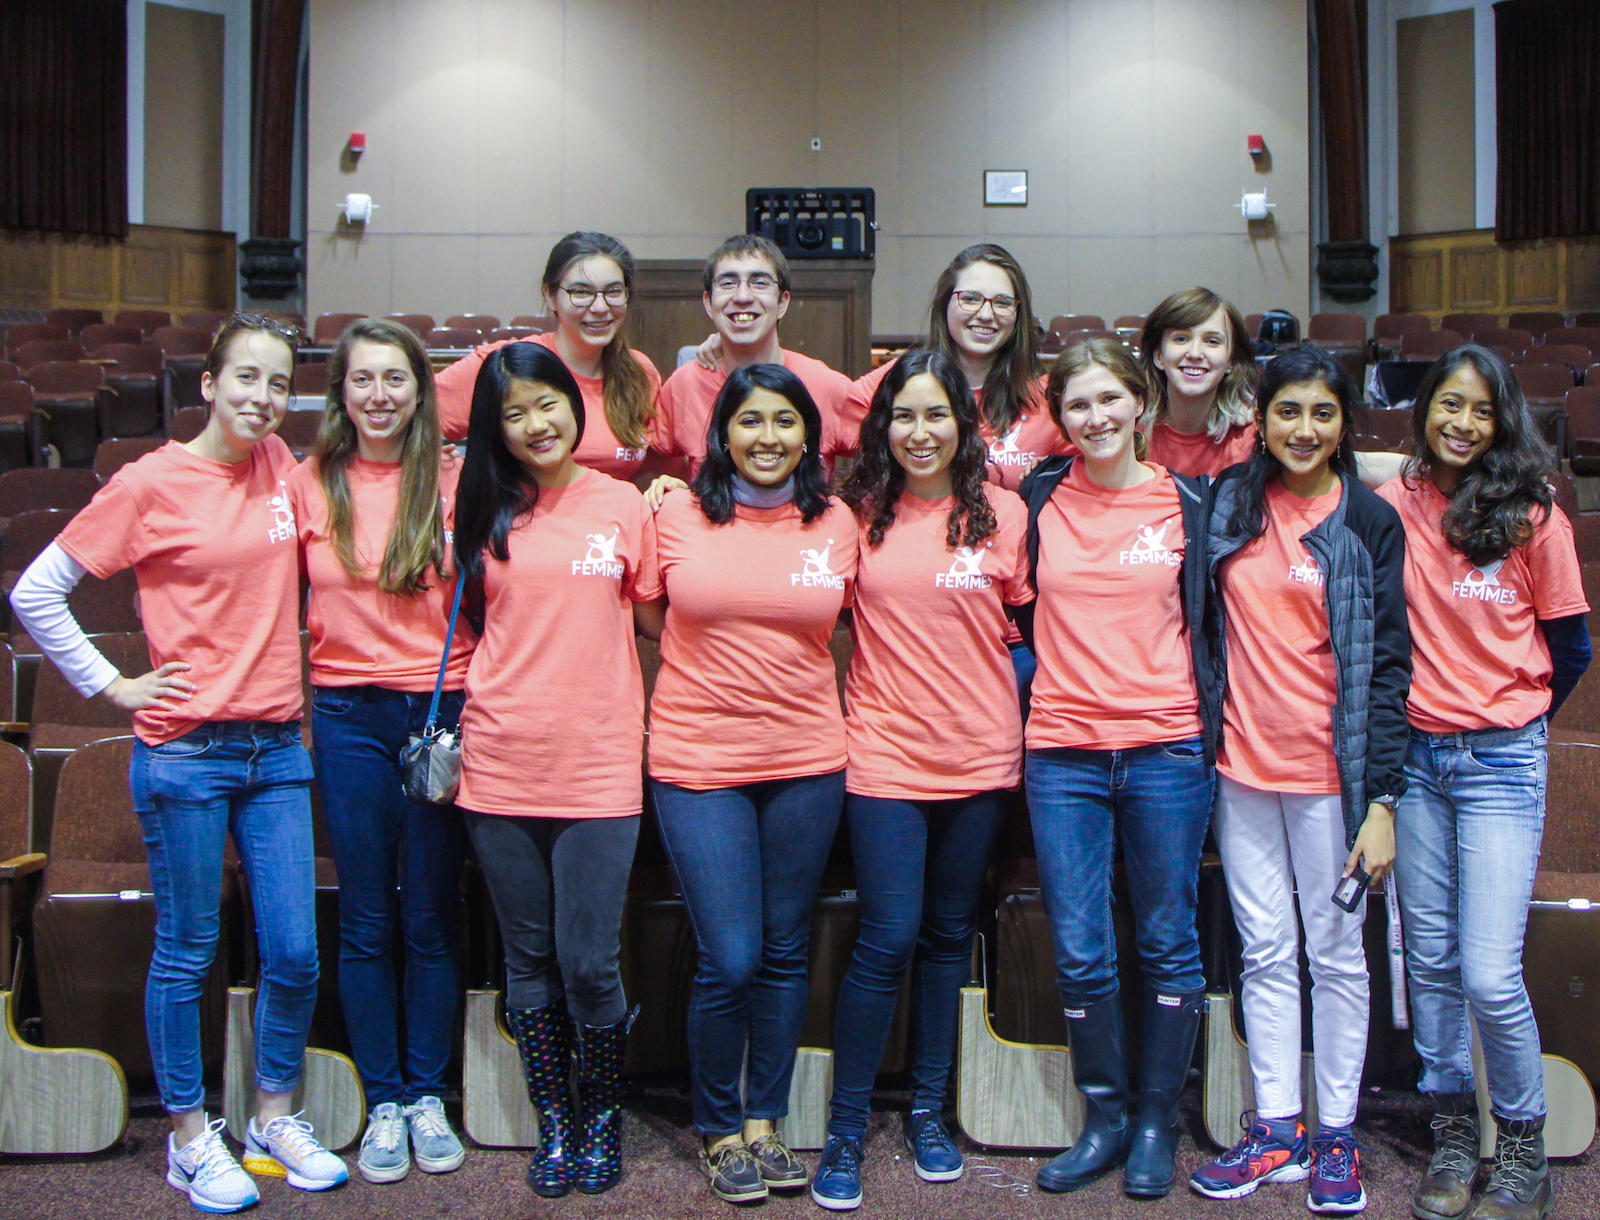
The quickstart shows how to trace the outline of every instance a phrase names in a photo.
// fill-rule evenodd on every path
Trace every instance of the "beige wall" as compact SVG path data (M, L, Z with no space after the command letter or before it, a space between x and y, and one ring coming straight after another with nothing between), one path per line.
M224 19L220 14L153 3L146 8L145 138L145 184L144 221L150 225L209 230L222 229L222 155Z
M1281 304L1305 315L1309 297L1307 16L1305 0L775 0L750 5L721 0L311 0L308 310L533 313L538 275L554 238L579 226L614 232L641 258L698 257L743 223L744 191L750 186L864 185L876 188L879 225L873 330L919 331L936 274L962 246L987 237L1010 247L1031 274L1038 312L1143 313L1171 289L1203 281L1250 311ZM1031 204L1024 210L981 207L983 168L1028 168ZM335 203L361 190L382 206L363 238L338 234ZM1235 205L1244 190L1265 187L1276 206L1274 225L1252 238ZM341 150L353 130L365 131L369 149L352 171L341 166ZM1265 135L1271 172L1259 173L1244 149L1249 132Z
M1475 110L1474 91L1474 13L1468 9L1401 20L1396 25L1399 233L1404 235L1476 228Z

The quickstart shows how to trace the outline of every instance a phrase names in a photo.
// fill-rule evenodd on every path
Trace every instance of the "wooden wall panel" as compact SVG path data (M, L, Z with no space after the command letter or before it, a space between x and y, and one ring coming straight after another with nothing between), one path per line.
M0 230L0 305L46 309L54 307L101 308L108 316L121 308L166 308L176 313L199 309L230 309L236 306L236 254L233 234L135 225L124 242L105 242Z
M1532 242L1496 243L1492 228L1390 238L1390 312L1418 312L1437 318L1448 312L1471 310L1505 316L1520 310L1543 308L1570 312L1600 308L1600 238L1574 238Z

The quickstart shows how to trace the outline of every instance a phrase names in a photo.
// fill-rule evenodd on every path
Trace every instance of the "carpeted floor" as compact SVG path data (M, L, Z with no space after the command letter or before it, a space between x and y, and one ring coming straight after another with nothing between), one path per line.
M734 1213L713 1197L698 1170L686 1098L673 1090L650 1090L630 1100L624 1133L625 1177L607 1195L547 1201L534 1196L523 1183L526 1152L471 1148L464 1167L451 1175L428 1176L415 1170L402 1182L375 1188L354 1176L354 1151L347 1155L353 1181L322 1196L300 1192L277 1180L261 1180L263 1200L252 1216L331 1220L386 1217L514 1220L521 1217L628 1218L727 1217ZM894 1220L943 1220L947 1217L1001 1220L1186 1217L1308 1217L1303 1184L1268 1185L1246 1200L1223 1203L1202 1199L1181 1185L1164 1201L1134 1201L1123 1196L1116 1174L1072 1195L1044 1195L1031 1184L1039 1158L990 1155L965 1146L969 1172L954 1184L923 1184L901 1153L896 1094L879 1094L870 1134L861 1215ZM165 1120L154 1105L140 1105L120 1145L92 1158L0 1158L0 1218L7 1220L140 1220L197 1215L181 1194L165 1184ZM1364 1179L1371 1202L1365 1215L1382 1219L1409 1217L1409 1193L1427 1159L1427 1110L1415 1095L1376 1092L1364 1098L1358 1134L1365 1144ZM1559 1218L1600 1219L1600 1155L1592 1154L1554 1166ZM1185 1096L1179 1167L1184 1176L1215 1150L1195 1144L1200 1130L1197 1087ZM772 1219L822 1216L805 1191L745 1209Z

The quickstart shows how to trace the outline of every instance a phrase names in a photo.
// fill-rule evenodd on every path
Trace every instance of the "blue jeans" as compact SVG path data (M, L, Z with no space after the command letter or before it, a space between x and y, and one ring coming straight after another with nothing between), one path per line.
M1050 749L1027 752L1026 783L1043 900L1054 931L1059 989L1064 1008L1078 1008L1118 993L1116 946L1111 915L1114 836L1120 832L1124 864L1136 921L1136 939L1145 985L1169 993L1196 992L1204 987L1196 921L1199 857L1210 819L1214 785L1213 771L1206 766L1199 738L1122 750Z
M844 795L844 771L700 792L652 779L663 845L677 875L697 938L698 960L688 1016L694 1125L704 1135L720 1137L740 1132L744 1118L773 1121L784 1116L807 999L809 937L818 885L836 833ZM746 1101L741 1105L739 1088L747 1041Z
M410 735L423 730L432 693L399 692L372 685L313 689L313 754L339 882L340 954L338 984L353 1053L370 1108L388 1102L411 1104L424 1095L443 1096L459 1001L458 917L466 835L461 813L453 806L415 805L403 795L398 758ZM394 947L397 925L405 945L404 988L405 1065L402 1071ZM457 691L442 694L438 722L450 728L458 723L464 695Z
M1415 1045L1424 1065L1420 1087L1425 1092L1468 1092L1474 1088L1468 1009L1476 1019L1494 1113L1511 1120L1545 1115L1540 1037L1523 979L1521 951L1542 836L1546 795L1547 731L1543 716L1524 727L1434 735L1413 730L1406 767L1409 786L1396 814L1396 867L1410 976Z
M960 988L969 977L971 948L984 879L1010 793L988 792L960 799L911 801L848 795L847 812L860 904L860 932L837 1003L834 1030L834 1079L829 1134L865 1137L872 1088L895 1011L900 984L908 964L912 966L911 1048L912 1052L911 1109L942 1110L956 1041Z
M1024 721L1028 718L1031 706L1031 689L1037 670L1038 664L1034 653L1024 642L1010 644L1009 649L1017 684L1019 700Z
M309 791L311 763L300 741L299 722L207 722L181 737L153 748L136 740L130 765L130 785L146 848L157 915L155 945L146 988L145 1015L150 1050L163 1105L171 1113L188 1113L204 1107L199 1009L204 980L214 959L219 932L219 901L225 839L231 832L251 887L261 965L255 1015L257 1088L282 1094L297 1088L317 989L313 846Z

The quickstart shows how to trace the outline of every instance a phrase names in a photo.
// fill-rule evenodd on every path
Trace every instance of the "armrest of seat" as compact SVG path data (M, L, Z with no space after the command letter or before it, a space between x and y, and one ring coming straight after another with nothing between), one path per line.
M0 881L6 881L40 871L45 867L48 861L48 854L35 852L18 856L6 861L0 861Z

